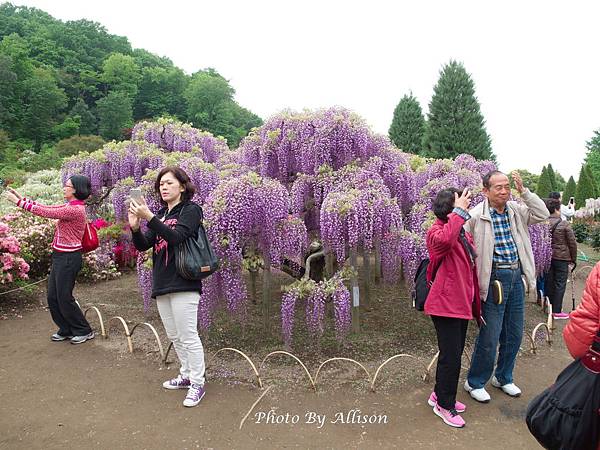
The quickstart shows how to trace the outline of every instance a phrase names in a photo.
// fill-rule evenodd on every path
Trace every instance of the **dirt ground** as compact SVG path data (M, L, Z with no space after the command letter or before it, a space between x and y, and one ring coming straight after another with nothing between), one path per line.
M101 337L78 346L48 340L55 327L43 305L43 289L36 295L0 301L0 449L138 448L143 449L232 448L305 448L530 449L540 448L525 427L524 415L529 400L554 381L557 374L571 361L560 336L564 322L557 323L552 346L546 345L540 332L537 355L532 354L526 337L515 370L515 380L523 390L523 396L514 400L491 386L492 402L486 405L475 403L460 386L457 398L467 404L465 429L456 430L444 425L425 404L434 382L421 380L425 367L435 352L432 325L407 306L393 306L397 321L403 321L407 330L425 329L418 343L404 342L403 331L396 331L372 345L359 346L360 340L371 340L376 334L361 335L344 348L294 349L314 376L319 363L332 356L353 357L364 364L371 377L381 363L394 354L409 352L416 358L402 358L389 363L380 373L373 393L362 369L339 361L326 366L319 376L317 392L313 391L303 370L291 361L276 356L260 369L263 390L259 388L248 363L233 353L214 355L217 349L233 344L239 335L238 345L258 366L266 353L283 347L276 339L265 338L264 346L247 337L247 331L236 334L218 324L210 336L203 336L207 361L207 395L197 408L184 408L181 403L186 391L165 391L160 384L177 373L175 365L162 365L151 334L140 328L134 336L134 354L129 354L122 329L111 325L109 340ZM106 317L122 315L130 324L146 320L154 324L166 343L156 312L142 313L133 274L95 285L78 285L75 293L82 305L95 304ZM546 320L539 307L528 299L526 332L530 334L535 324ZM377 292L363 319L369 324L369 310L377 310L387 293ZM583 277L575 282L575 295L579 299L584 281ZM565 311L570 310L570 286L565 297ZM90 315L91 324L99 331L98 320Z

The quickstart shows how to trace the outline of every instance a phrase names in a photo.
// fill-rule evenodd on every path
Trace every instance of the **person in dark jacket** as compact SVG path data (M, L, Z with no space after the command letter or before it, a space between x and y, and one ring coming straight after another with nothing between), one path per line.
M545 277L545 292L549 299L552 306L553 319L568 319L570 314L562 312L562 306L569 270L569 264L575 264L577 259L577 242L572 228L569 222L561 218L561 204L559 200L551 198L545 200L550 216L549 220L552 233L552 253L551 266Z
M452 187L439 192L433 203L433 211L437 218L427 234L426 242L430 260L427 270L427 281L432 284L425 303L424 312L430 316L436 329L439 351L437 366L435 387L428 400L428 404L433 407L433 412L450 426L459 428L465 426L465 420L458 414L467 408L463 403L456 401L456 396L461 364L461 359L464 348L468 321L473 318L480 322L480 308L479 289L475 264L476 253L472 236L464 231L463 225L471 217L467 211L470 203L471 193L466 189L462 192Z
M149 209L143 200L140 204L131 198L128 216L134 245L141 252L153 247L153 268L152 297L156 299L158 310L167 334L173 345L181 364L179 376L163 383L165 389L188 389L183 405L189 407L196 406L204 397L205 368L204 351L197 329L197 315L201 289L201 282L184 279L177 273L175 261L175 247L190 237L196 236L203 217L201 207L191 201L195 189L188 175L179 167L166 167L159 172L155 185L155 190L164 206L155 215ZM139 228L142 219L147 221L147 230L144 234Z

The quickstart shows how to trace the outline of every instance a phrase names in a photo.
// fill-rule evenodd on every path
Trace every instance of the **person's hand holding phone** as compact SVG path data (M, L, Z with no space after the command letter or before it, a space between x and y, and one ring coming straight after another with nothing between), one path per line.
M150 221L154 215L149 209L145 201L139 188L133 188L130 192L130 198L129 213L133 214L139 219L144 219Z

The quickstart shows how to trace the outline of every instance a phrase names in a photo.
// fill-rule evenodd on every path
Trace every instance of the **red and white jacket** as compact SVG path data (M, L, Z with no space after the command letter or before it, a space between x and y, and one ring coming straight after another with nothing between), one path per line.
M67 203L60 205L53 205L47 206L39 204L27 198L23 198L17 202L17 206L38 216L58 220L52 246L53 249L59 252L74 252L82 249L82 240L86 227L87 219L84 202L81 200L73 200Z

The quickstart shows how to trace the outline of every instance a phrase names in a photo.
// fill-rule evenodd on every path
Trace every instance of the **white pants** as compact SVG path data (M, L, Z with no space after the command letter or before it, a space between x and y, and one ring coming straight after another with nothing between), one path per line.
M173 343L174 348L181 364L180 373L182 377L188 379L193 383L204 385L205 365L203 347L197 329L197 316L200 294L196 292L178 292L169 294L157 296L157 307L168 337Z

